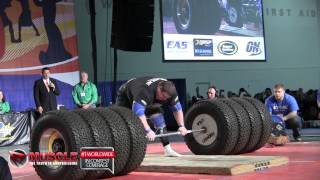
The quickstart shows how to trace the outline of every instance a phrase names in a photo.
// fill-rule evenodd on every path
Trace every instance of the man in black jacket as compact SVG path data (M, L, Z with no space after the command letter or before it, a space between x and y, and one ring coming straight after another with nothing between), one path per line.
M42 69L42 78L39 79L35 81L34 86L34 98L37 110L40 114L41 114L48 111L55 110L57 109L57 103L56 98L60 93L59 87L57 85L55 80L51 78L50 77L50 68L46 67Z

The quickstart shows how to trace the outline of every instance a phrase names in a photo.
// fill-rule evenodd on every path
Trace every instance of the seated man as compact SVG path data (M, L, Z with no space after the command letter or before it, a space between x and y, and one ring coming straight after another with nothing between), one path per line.
M138 116L144 126L147 137L150 141L154 141L155 137L155 133L150 127L147 121L147 116L149 116L155 127L157 133L166 133L166 126L163 114L159 110L162 105L168 105L172 108L174 116L177 122L180 131L183 136L188 132L184 126L184 118L181 105L178 98L175 86L172 82L162 78L140 77L142 78L134 78L129 80L119 88L116 101L116 105L126 107L132 109L134 113ZM165 156L172 156L176 157L181 156L171 148L168 137L162 137L160 139L164 148L164 152Z
M265 103L271 115L276 115L282 118L282 119L285 123L287 127L291 128L293 131L293 136L296 141L301 141L300 132L299 134L300 122L300 118L297 113L299 109L297 102L294 97L286 93L285 92L284 85L282 84L276 84L274 87L274 94L268 98L266 99Z
M211 86L208 88L207 95L207 99L208 99L212 100L217 98L216 93L217 93L216 88L215 86Z
M10 106L9 104L6 100L4 94L2 90L0 90L0 114L2 114L6 113L10 111Z
M98 97L96 85L89 81L88 80L88 75L87 73L83 71L80 75L80 82L74 86L74 88L72 92L73 99L78 108L86 109L91 108L95 108L96 106L97 101Z

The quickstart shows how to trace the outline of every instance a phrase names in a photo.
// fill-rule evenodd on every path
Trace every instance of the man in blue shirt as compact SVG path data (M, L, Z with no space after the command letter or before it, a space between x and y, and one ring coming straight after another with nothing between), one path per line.
M283 84L276 84L274 87L274 94L268 98L266 99L265 103L271 115L276 115L282 118L282 119L285 123L287 127L291 128L293 131L293 136L296 141L301 141L301 139L299 131L300 126L299 122L301 121L299 116L298 116L297 112L299 109L296 99L292 96L286 93L285 94L285 89Z

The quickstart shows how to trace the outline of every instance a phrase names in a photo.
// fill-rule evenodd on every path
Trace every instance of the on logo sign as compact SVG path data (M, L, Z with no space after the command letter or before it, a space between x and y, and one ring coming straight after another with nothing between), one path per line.
M170 49L174 48L181 49L186 49L187 47L188 42L186 41L167 41L167 48Z
M255 42L249 41L247 45L246 50L248 53L252 53L249 55L252 56L258 55L262 53L262 51L260 47L260 42Z

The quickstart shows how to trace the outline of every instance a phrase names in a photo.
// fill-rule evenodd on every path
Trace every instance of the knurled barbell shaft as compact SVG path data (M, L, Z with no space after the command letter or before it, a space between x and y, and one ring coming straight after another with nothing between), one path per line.
M180 135L182 133L179 131L170 133L163 134L159 134L154 137L156 138L165 137L177 135ZM206 129L201 129L197 130L187 130L187 134L192 133L204 131Z

